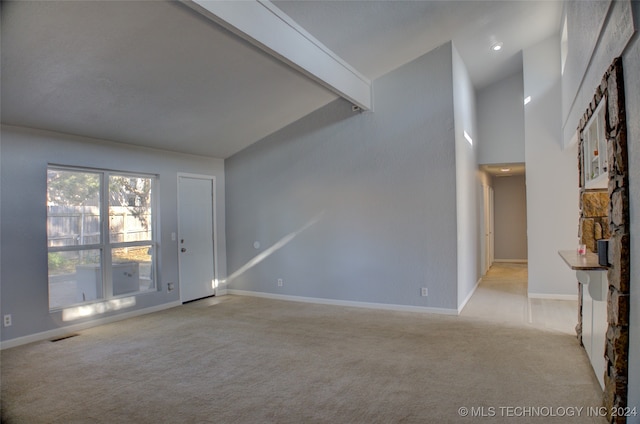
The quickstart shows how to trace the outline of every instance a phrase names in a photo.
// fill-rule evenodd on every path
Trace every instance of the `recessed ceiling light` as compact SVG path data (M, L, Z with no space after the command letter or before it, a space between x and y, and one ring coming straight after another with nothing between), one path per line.
M501 172L508 172L512 170L509 168L501 168Z
M503 46L503 43L501 42L496 42L491 46L491 50L496 52L501 50Z

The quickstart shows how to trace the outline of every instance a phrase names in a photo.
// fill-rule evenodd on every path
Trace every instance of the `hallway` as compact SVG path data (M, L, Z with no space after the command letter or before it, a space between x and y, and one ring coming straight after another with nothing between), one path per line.
M527 298L527 286L528 276L526 263L500 263L496 262L491 267L480 283L476 291L459 316L470 318L476 318L483 321L498 322L506 325L529 326L557 331L572 335L576 335L575 328L577 323L578 307L578 300L560 300Z

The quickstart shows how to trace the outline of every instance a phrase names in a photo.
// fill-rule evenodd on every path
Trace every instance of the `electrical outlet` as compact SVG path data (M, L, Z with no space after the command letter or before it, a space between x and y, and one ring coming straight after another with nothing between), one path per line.
M421 290L421 296L423 297L427 297L428 295L428 288L424 287L422 287Z
M174 290L174 284L173 282L169 282L167 285L167 289L169 293L170 292Z
M3 323L4 327L8 327L12 325L12 315L10 314L6 314L5 316L4 314L4 319Z
M278 279L277 282L278 287L282 287L283 285L283 279Z

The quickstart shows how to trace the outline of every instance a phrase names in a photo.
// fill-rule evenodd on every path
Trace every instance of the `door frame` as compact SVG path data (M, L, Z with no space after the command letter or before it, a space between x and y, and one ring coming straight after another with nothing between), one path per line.
M484 227L485 261L484 265L485 273L490 269L494 261L494 217L494 195L493 188L490 184L484 185Z
M489 266L492 266L495 260L495 194L493 186L489 186L489 216L490 232L489 241L490 245L489 256L490 261Z
M176 189L177 230L176 249L178 269L178 285L180 288L180 301L184 303L181 276L181 261L179 252L180 229L180 178L186 178L206 180L211 181L212 187L212 228L213 232L212 236L213 250L214 282L215 280L214 291L214 295L218 294L219 281L218 274L218 256L217 241L218 237L217 224L217 213L216 209L217 203L217 196L216 177L211 175L177 172Z

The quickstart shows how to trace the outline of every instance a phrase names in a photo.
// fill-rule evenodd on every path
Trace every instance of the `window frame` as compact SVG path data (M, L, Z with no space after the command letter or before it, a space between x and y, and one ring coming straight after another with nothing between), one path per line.
M159 212L158 208L159 176L155 174L107 169L62 165L50 163L47 166L47 194L49 190L48 174L50 170L85 173L98 174L100 182L98 195L99 203L99 227L100 231L98 243L74 245L70 246L49 246L49 212L47 208L47 257L50 253L59 252L76 252L94 250L99 250L100 275L102 279L102 293L98 298L51 307L51 287L48 279L48 303L50 312L55 312L71 307L102 302L107 300L140 295L157 292L161 286L159 279L158 264L159 243L160 237L159 228ZM111 242L110 216L109 212L111 207L110 200L111 189L109 185L111 176L138 178L145 178L150 180L150 198L148 207L151 212L149 227L151 232L151 239ZM139 246L149 246L153 249L151 257L151 271L152 281L149 289L136 291L115 295L113 281L113 250ZM49 263L47 264L48 276L50 271Z
M604 95L594 110L592 115L581 131L581 135L583 139L582 147L583 151L582 153L583 163L582 167L583 171L584 187L588 189L606 189L608 186L608 154L607 147L606 112L607 96ZM593 170L594 162L597 162L598 173L595 175ZM594 153L594 149L598 151L597 157Z

